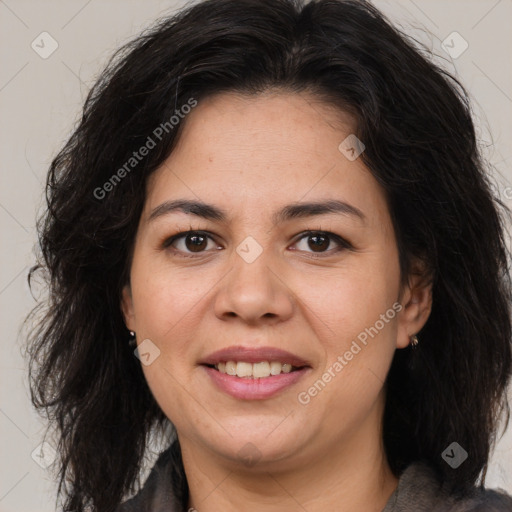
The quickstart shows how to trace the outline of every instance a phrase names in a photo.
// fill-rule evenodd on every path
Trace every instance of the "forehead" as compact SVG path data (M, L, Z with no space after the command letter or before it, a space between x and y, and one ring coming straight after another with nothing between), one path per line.
M338 146L341 135L352 133L355 129L355 122L351 116L323 102L312 94L274 91L251 96L234 93L223 93L200 100L194 110L184 118L184 129L177 148L178 153L181 145L189 149L194 145L194 151L188 155L190 161L195 156L204 157L207 152L209 157L236 158L237 152L243 152L244 157L251 156L255 163L263 162L270 151L272 158L278 158L277 164L285 160L290 162L299 161L306 156L313 161L317 159L321 162L326 157L339 156Z
M353 118L307 93L287 93L282 91L251 96L229 93L220 94L201 100L184 121L183 132L171 155L149 178L146 213L165 201L184 198L223 205L228 209L242 209L254 215L271 206L321 199L349 200L356 208L374 210L373 214L385 207L383 192L360 158L350 161L338 147L354 130Z

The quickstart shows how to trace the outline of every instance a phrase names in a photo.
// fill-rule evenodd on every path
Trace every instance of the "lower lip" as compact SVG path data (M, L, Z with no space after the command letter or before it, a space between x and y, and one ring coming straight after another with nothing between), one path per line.
M206 366L202 366L219 389L232 396L239 399L250 400L260 400L269 398L275 395L282 390L294 384L305 375L310 368L306 367L289 373L284 373L263 378L243 378L222 373L216 369Z

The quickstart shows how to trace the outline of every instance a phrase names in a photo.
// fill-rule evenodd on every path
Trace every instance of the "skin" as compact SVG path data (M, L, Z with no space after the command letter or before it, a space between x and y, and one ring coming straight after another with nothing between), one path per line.
M381 430L385 398L384 382L396 349L405 348L427 320L431 306L431 288L424 276L416 273L401 287L397 244L384 192L359 158L350 162L337 147L354 130L351 117L322 103L312 95L275 91L250 97L227 93L204 99L187 115L179 143L165 163L149 177L146 201L135 241L130 281L123 291L122 307L127 327L137 333L138 343L149 338L160 351L160 356L142 370L159 405L177 429L190 491L190 506L201 512L219 511L381 511L398 483L385 458ZM198 361L215 350L236 345L281 347L309 361L312 369L298 382L266 400L238 400L217 389ZM363 331L377 322L398 300L403 307L306 406L298 402L297 393L308 390ZM359 209L366 218L336 213L292 219L274 226L271 215L289 203L338 198ZM176 211L149 221L150 213L163 202L180 198L201 200L227 210L230 219L223 223ZM207 231L212 237L198 253L184 237L164 248L165 239L190 229ZM329 231L349 241L352 249L341 248L331 237L318 250L304 230ZM249 235L263 248L259 257L250 264L237 254L236 247ZM253 444L257 463L248 465L240 451L248 442Z

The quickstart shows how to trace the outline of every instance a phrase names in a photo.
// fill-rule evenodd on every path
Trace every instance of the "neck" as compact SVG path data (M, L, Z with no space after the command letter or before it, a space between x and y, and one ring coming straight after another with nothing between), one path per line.
M297 459L284 464L257 464L250 468L221 463L214 456L208 457L205 450L185 438L180 438L184 466L188 480L190 498L187 510L196 510L200 512L230 511L259 512L276 512L304 510L315 512L334 510L357 512L381 512L399 482L389 468L384 452L381 436L380 421L368 417L366 422L332 444L324 443L324 452L317 446L305 449ZM380 419L381 408L377 407L376 413Z

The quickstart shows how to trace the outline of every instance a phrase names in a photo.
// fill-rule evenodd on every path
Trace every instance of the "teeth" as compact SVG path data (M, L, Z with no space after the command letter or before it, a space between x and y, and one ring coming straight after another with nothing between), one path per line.
M271 374L271 366L268 362L264 362L254 363L252 366L252 375L254 378L258 378L267 377ZM276 363L280 365L281 367L280 363Z
M277 362L271 362L270 365L270 374L273 375L278 375L281 373L282 365L281 363Z
M233 375L233 376L237 374L237 363L232 361L228 361L230 362L226 362L225 369L225 373L227 373L229 375Z
M236 365L236 375L239 377L251 377L253 371L252 367L253 365L249 363L243 362L238 362Z
M255 363L229 361L225 362L221 362L214 367L222 373L243 378L264 378L282 373L290 373L294 368L291 364L274 361L270 362L266 361Z

